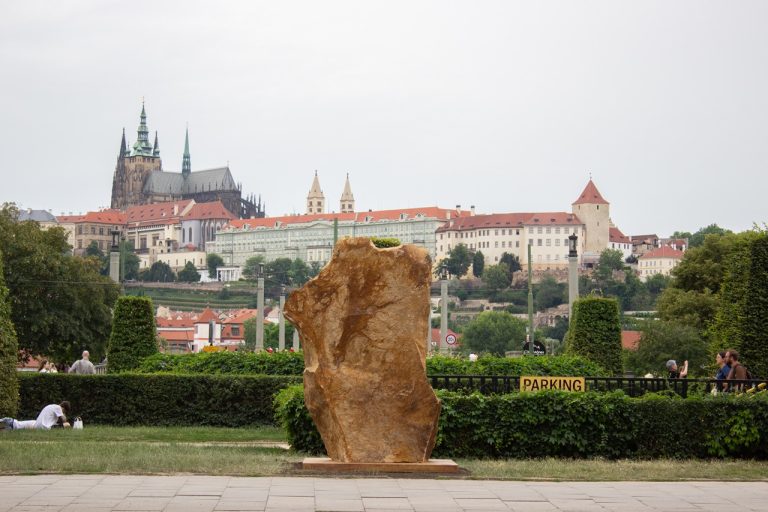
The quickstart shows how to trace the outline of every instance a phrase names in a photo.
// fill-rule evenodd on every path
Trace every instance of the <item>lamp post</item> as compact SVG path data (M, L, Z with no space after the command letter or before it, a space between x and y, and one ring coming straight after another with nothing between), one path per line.
M527 249L528 269L528 332L527 341L529 344L529 349L530 355L533 355L534 334L533 321L533 303L532 280L532 244L529 242Z
M441 286L441 311L440 334L440 339L438 345L439 349L441 349L447 338L448 320L448 289L447 270L444 264L440 266Z
M577 241L577 237L574 232L568 238L568 243L569 249L568 258L569 266L568 271L569 295L568 299L569 303L569 321L571 320L573 309L573 304L579 294L578 285L578 264Z
M112 238L110 251L109 270L109 276L115 283L119 283L121 278L120 271L120 260L121 262L119 247L119 237L120 233L117 229L110 232Z
M285 304L286 296L285 298L286 290L285 285L281 285L281 293L279 301L279 343L278 347L280 351L285 350L285 321L283 312Z
M258 267L257 290L257 315L256 338L256 352L260 351L264 349L264 271L264 264L259 262Z

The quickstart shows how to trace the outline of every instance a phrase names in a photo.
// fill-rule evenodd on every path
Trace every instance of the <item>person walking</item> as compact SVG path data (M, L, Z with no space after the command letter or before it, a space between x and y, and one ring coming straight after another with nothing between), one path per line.
M86 349L82 354L82 358L76 361L68 371L68 373L80 374L84 374L89 375L95 374L95 370L94 365L90 362L89 357L89 353Z
M726 378L726 381L730 381L734 380L739 381L743 381L748 379L748 374L747 369L739 360L739 353L733 349L726 350L726 359L731 368ZM727 385L726 389L742 390L746 385L742 382L740 383L735 383L732 387Z

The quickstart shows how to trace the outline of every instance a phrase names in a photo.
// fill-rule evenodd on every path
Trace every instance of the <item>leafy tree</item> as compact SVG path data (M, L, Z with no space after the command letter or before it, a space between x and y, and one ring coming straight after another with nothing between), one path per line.
M244 322L244 345L246 350L251 351L256 351L257 331L257 322L256 318L250 318Z
M11 318L10 303L8 299L8 292L3 274L3 266L2 253L0 253L0 417L15 417L18 409L19 389L16 366L18 355L18 344L14 327Z
M97 242L94 239L88 246L85 251L85 256L90 257L95 257L101 260L105 260L105 254L98 246Z
M619 375L622 371L621 340L621 326L619 318L619 307L616 299L593 297L587 297L574 301L571 323L567 336L567 353L582 356L602 366L613 375Z
M509 275L508 270L505 264L500 264L496 265L491 265L487 267L483 273L482 280L486 288L492 293L494 293L509 286Z
M509 280L511 284L513 277L513 273L521 270L522 268L519 259L516 255L505 252L501 255L499 262L507 265L508 270L509 274Z
M481 251L477 251L473 256L472 269L473 275L478 278L482 276L484 271L485 263L485 259L483 254Z
M223 258L219 255L215 253L209 253L206 257L206 263L208 271L208 277L211 279L217 279L217 269L222 266L224 266L224 262Z
M768 332L766 328L768 324L768 232L751 242L749 249L749 268L745 285L745 295L743 303L743 313L736 320L741 337L741 355L744 361L749 367L753 375L760 376L768 376Z
M670 285L671 279L670 277L663 274L654 274L645 280L645 285L649 293L655 296L659 294Z
M601 253L594 272L598 281L605 282L611 280L614 271L620 270L624 269L623 253L621 251L613 249L604 249Z
M567 302L567 288L565 283L559 283L551 276L545 276L538 285L534 285L534 299L537 310L541 311Z
M460 278L467 274L469 268L472 262L472 254L465 244L458 244L448 252L448 257L443 262L450 275Z
M141 273L140 277L142 281L151 282L173 282L176 280L176 276L170 266L164 262L160 261L156 261L149 269Z
M242 274L246 279L251 280L255 280L258 278L259 268L260 265L264 265L265 259L263 255L257 255L251 257L247 259L243 267Z
M18 212L15 206L6 204L0 210L0 246L4 254L4 275L11 303L11 315L21 350L28 354L42 354L57 362L71 361L84 349L89 349L94 359L103 356L112 321L111 309L119 293L119 288L108 278L100 275L100 264L96 259L71 256L66 234L62 228L41 229L36 222L17 222Z
M113 328L109 339L108 360L108 367L111 372L129 371L137 368L140 364L142 359L158 352L157 338L154 311L151 299L147 297L129 296L123 296L118 299L115 308Z
M289 273L291 285L296 286L303 286L310 278L312 270L302 259L298 258L291 263Z
M691 290L702 292L707 289L714 293L719 292L724 276L726 265L730 255L742 247L749 235L743 233L738 235L730 234L720 235L712 234L706 237L701 245L686 251L681 261L672 271L673 281L671 286L684 290Z
M569 323L567 317L556 317L554 326L548 326L543 328L542 333L544 337L554 339L561 341L565 338L565 335L568 329Z
M702 228L695 233L686 237L679 237L682 238L688 238L689 248L701 247L705 241L706 237L710 235L721 236L728 234L732 234L732 231L721 228L716 224L712 224Z
M673 359L680 362L688 359L690 375L702 375L702 368L708 361L707 341L702 337L697 329L688 325L667 321L649 320L642 323L641 328L642 334L636 351L629 351L626 356L626 362L628 366L636 375L643 375L649 372L659 376L664 374L666 361Z
M657 310L661 319L670 322L676 322L682 325L689 326L702 331L708 327L713 321L718 308L719 298L707 289L703 292L691 291L686 291L676 288L668 288L661 295L657 303Z
M200 273L197 270L193 263L188 261L185 265L183 269L178 273L178 282L186 282L190 283L195 282L199 282L201 277Z
M461 343L473 352L483 353L487 352L496 355L503 356L506 351L521 350L525 339L526 323L505 312L486 311L479 315L465 326Z
M630 264L634 264L638 263L638 258L634 255L630 255L625 259L625 263Z
M140 259L137 255L133 253L131 248L131 250L124 250L122 254L124 260L122 264L123 266L124 274L123 278L126 280L137 280L139 276Z
M265 265L265 272L267 276L272 284L287 285L291 285L291 278L292 260L288 258L278 258Z

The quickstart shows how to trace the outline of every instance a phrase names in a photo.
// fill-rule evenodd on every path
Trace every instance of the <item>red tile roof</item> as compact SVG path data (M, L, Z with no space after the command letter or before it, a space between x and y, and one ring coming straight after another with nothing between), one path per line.
M639 259L654 259L663 258L682 259L685 253L668 246L663 246L655 249L646 253L639 257Z
M642 334L641 331L636 331L622 330L621 335L622 348L629 350L637 350L640 338Z
M577 216L566 212L542 212L536 213L524 212L522 213L509 213L480 215L458 218L438 228L436 232L472 230L475 229L492 228L521 227L525 225L580 225L581 223Z
M192 328L195 322L190 316L186 316L182 318L172 318L156 317L156 323L158 328L183 328L187 327Z
M258 309L243 309L234 313L234 315L224 320L222 324L241 324L247 320L257 317L258 313Z
M160 221L164 222L180 216L186 207L192 203L192 199L178 201L141 205L130 207L126 210L127 218L127 223L139 223L149 221ZM174 206L178 208L174 216Z
M218 323L219 319L218 316L207 306L203 311L193 322L197 324L204 323L208 323L211 319Z
M122 225L126 224L126 214L117 210L108 210L88 212L84 215L76 215L60 216L56 217L57 221L61 223L86 223L116 225Z
M273 228L282 225L305 223L319 221L331 221L337 219L341 221L370 222L385 220L399 220L401 214L405 214L407 219L412 219L421 214L427 218L435 218L443 220L472 216L470 211L460 211L449 209L444 209L436 207L424 207L420 208L409 208L393 210L384 210L348 213L332 213L297 215L251 219L239 219L231 221L229 225L234 228L241 228L245 226L252 228L264 227Z
M534 213L529 219L524 222L525 225L580 225L582 224L578 217L571 213L563 212L540 212L538 213Z
M601 195L597 188L594 184L591 178L583 191L577 200L572 203L573 205L582 204L609 204Z
M57 216L56 218L59 223L74 223L81 222L85 217L85 215L60 215L62 216Z
M617 243L624 243L628 244L631 243L630 238L625 235L621 232L619 228L615 227L609 227L609 241Z
M158 331L158 335L160 336L169 342L190 342L194 341L194 332L191 330L167 331Z
M191 209L183 218L187 220L223 219L233 220L237 218L237 217L227 210L221 201L213 201L215 202L198 203L194 204Z

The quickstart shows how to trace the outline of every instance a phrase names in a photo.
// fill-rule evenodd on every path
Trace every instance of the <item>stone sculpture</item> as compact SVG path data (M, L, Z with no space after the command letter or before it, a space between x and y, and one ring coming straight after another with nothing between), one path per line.
M335 248L332 260L318 275L301 289L292 293L285 305L285 314L300 331L305 356L304 387L306 405L323 439L328 455L333 461L370 463L394 462L423 463L428 460L434 446L440 410L440 403L426 378L425 365L431 262L426 250L410 245L378 250L367 238L342 239Z

